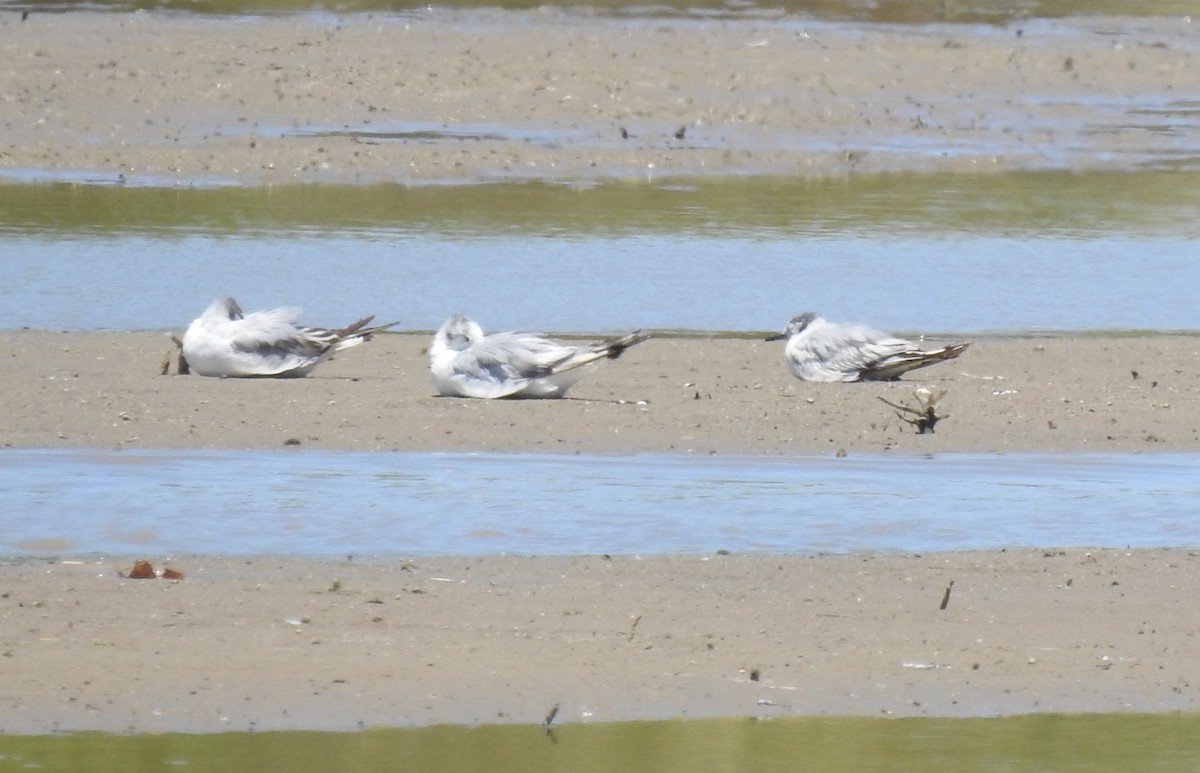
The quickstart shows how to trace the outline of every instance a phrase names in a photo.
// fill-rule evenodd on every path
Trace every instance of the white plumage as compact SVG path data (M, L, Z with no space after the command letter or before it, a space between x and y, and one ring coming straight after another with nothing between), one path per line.
M182 339L182 355L189 369L202 376L229 377L304 377L334 352L362 343L373 335L396 324L367 327L374 317L367 316L341 329L333 330L296 324L302 310L291 306L245 314L233 298L225 296L215 299L200 317L190 324Z
M926 351L919 349L910 341L892 336L865 325L832 323L809 311L793 318L782 333L767 337L768 341L786 339L785 358L789 370L800 380L818 382L850 382L864 380L895 380L908 371L958 357L970 344L961 343Z
M486 335L478 324L464 315L456 314L448 319L436 333L430 351L430 369L434 385L440 395L491 399L498 398L558 398L591 370L589 366L604 358L615 359L628 348L651 337L639 331L591 345L580 346L557 342L529 333L505 332Z

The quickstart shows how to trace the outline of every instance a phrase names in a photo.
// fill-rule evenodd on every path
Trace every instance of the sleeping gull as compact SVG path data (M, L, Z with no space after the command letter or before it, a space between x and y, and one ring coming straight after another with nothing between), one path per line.
M794 317L782 333L769 336L768 341L786 339L785 358L790 371L800 380L818 382L850 382L864 380L895 380L908 371L941 361L957 358L970 344L961 343L923 352L910 341L892 336L864 325L832 323L809 311Z
M367 316L341 329L331 330L295 324L302 310L291 306L245 314L233 298L224 296L214 300L201 316L190 324L182 339L182 356L191 370L203 376L232 377L303 377L334 352L367 341L372 335L396 324L367 327L374 317Z
M449 318L436 333L430 351L430 366L433 383L440 395L482 398L558 398L593 368L587 367L604 358L616 359L628 348L647 339L650 335L637 331L598 343L580 346L557 342L529 333L505 332L486 335L478 324L464 315L456 314Z

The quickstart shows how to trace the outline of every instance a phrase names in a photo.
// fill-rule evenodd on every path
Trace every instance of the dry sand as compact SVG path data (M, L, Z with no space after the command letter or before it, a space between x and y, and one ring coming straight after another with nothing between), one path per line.
M427 334L385 334L322 365L306 380L236 380L156 375L173 345L162 333L3 331L5 407L0 416L0 436L8 447L281 448L285 445L332 450L472 450L617 453L648 452L743 454L994 452L1016 451L1149 452L1200 450L1200 336L1176 335L994 339L977 340L959 359L915 371L897 383L811 384L794 380L782 362L783 343L731 338L654 338L597 368L562 401L486 401L436 397L428 376ZM879 398L915 407L915 389L946 390L934 434L919 434Z
M116 572L144 555L77 560L13 559L0 567L0 732L214 730L540 720L558 702L561 722L675 716L811 713L980 715L1043 710L1194 710L1200 671L1196 628L1197 558L1187 550L1052 550L926 555L355 559L173 557L185 580L125 580ZM1096 128L1096 106L1128 105L1132 93L1170 110L1171 96L1199 70L1189 28L1175 20L1090 21L1080 30L820 26L781 22L625 23L545 10L464 19L445 11L400 18L205 19L159 14L0 14L0 176L164 182L475 181L505 177L582 180L599 176L692 173L820 174L907 169L1108 168L1198 145L1193 121L1163 133ZM0 438L12 447L197 447L801 454L1045 451L1197 451L1199 337L1176 336L978 340L964 357L896 384L806 385L786 374L778 345L739 339L657 338L600 369L563 402L487 402L433 398L425 368L426 336L384 335L299 381L239 381L155 375L169 343L161 333L2 332ZM877 398L907 403L920 384L948 389L936 434L917 435ZM418 136L459 126L470 138Z
M1188 550L1091 550L1074 549L925 555L419 558L403 560L175 557L171 565L187 574L182 581L121 579L117 559L78 562L36 560L0 566L0 733L39 733L88 728L120 732L207 731L288 728L334 729L438 723L540 722L556 703L560 722L727 715L848 714L882 716L982 716L1041 711L1132 711L1195 710L1200 699L1199 556Z

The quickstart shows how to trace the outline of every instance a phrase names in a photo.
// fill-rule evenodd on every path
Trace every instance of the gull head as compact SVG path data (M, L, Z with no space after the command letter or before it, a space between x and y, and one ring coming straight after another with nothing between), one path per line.
M814 321L818 319L818 315L812 312L805 312L792 318L782 332L769 336L764 340L771 341L789 339L800 333L804 330Z
M243 311L235 299L229 296L222 296L215 299L205 311L204 316L224 319L232 321L242 319L244 315Z
M455 351L464 351L485 337L482 328L474 321L462 314L454 314L439 328L434 341L440 343L448 349Z

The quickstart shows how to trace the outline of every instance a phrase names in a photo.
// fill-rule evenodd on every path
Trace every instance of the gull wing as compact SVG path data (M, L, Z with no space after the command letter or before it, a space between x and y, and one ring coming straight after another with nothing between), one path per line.
M577 347L560 344L535 334L507 332L490 335L472 345L464 354L472 355L477 368L497 377L507 379L529 379L542 377L550 374L577 355L579 351Z
M454 382L462 396L493 399L518 395L535 381L553 373L556 366L570 359L576 352L575 348L560 345L538 336L522 333L500 333L487 336L459 353L454 359L450 381Z
M863 371L871 368L883 360L911 348L912 344L908 341L890 336L867 326L838 324L821 321L820 325L815 323L791 340L785 351L794 372L803 380L831 382L859 380Z
M588 365L600 359L617 359L629 348L650 338L652 334L640 330L609 339L586 348L576 348L575 353L572 358L555 367L554 373L562 373L583 366Z
M294 325L301 311L296 308L287 307L252 313L234 322L230 343L232 351L241 361L242 371L247 374L268 376L283 375L306 368L321 358L330 348L332 340L326 336Z
M967 343L960 343L933 350L908 350L894 354L876 363L863 371L862 376L863 380L894 380L909 371L958 357L971 344Z
M400 323L397 321L385 324L366 327L374 320L374 315L368 315L345 327L332 331L319 328L301 328L314 337L330 341L331 348L336 351L355 346L370 340L377 333L390 329Z

